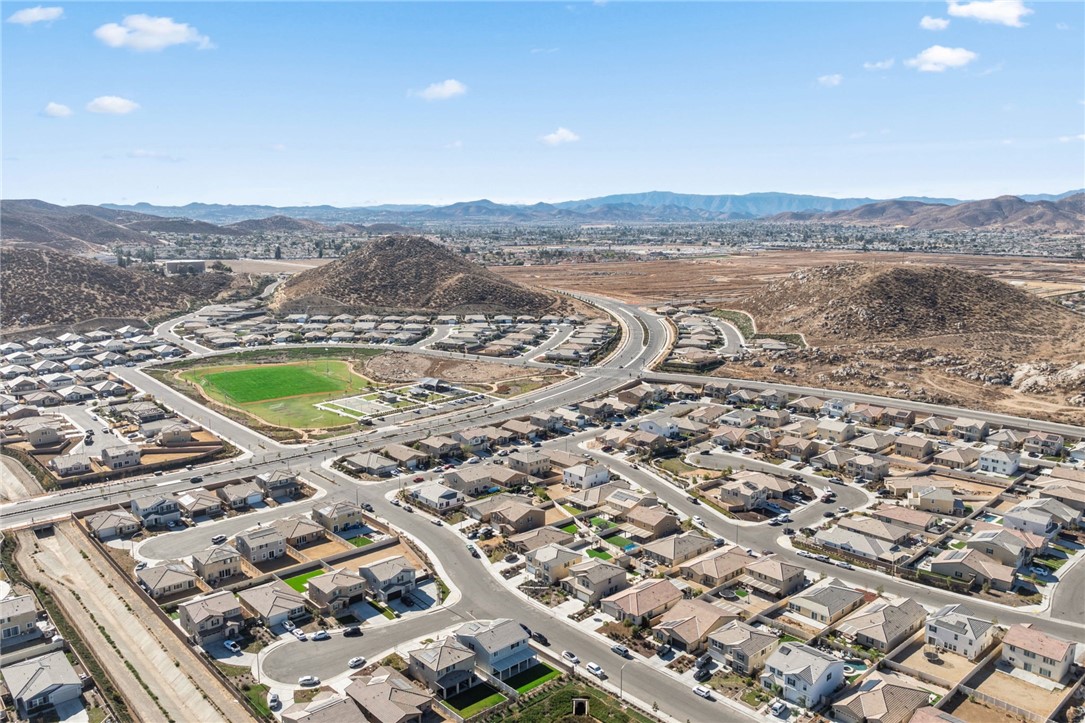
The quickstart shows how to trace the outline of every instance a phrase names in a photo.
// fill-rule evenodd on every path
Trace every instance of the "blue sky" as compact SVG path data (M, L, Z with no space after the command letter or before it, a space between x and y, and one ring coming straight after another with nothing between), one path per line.
M965 0L961 2L552 3L3 3L3 195L62 203L201 202L359 205L385 202L552 201L648 189L711 194L781 191L839 196L927 195L978 198L1010 193L1060 192L1085 185L1085 3Z

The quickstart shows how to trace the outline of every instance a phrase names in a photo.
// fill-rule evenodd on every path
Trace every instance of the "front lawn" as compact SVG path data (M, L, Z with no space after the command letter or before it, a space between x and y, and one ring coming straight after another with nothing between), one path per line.
M323 574L325 571L319 568L318 569L303 573L284 580L287 585L299 593L306 590L307 583L310 579Z
M508 685L522 694L527 692L551 680L560 676L560 672L543 663L539 663L531 668L515 675L503 681Z
M464 718L468 718L506 700L506 697L491 686L485 683L481 683L468 690L446 699L445 703Z

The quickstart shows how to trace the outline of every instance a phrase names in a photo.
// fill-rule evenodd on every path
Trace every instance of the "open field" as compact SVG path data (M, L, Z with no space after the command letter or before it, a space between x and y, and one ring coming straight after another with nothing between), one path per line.
M270 424L303 429L324 428L339 426L352 421L330 411L317 408L314 404L360 392L372 385L370 380L355 373L346 361L325 359L316 361L275 364L198 367L181 372L180 378L199 387L206 396L219 403L242 410Z
M935 254L840 251L765 251L728 256L637 262L559 264L550 266L525 266L491 267L495 272L519 282L538 286L603 294L635 303L656 303L664 301L704 299L722 303L746 296L762 286L785 276L799 268L849 262L882 263L944 264L987 275L1046 296L1054 289L1065 292L1082 286L1083 262L1057 259Z

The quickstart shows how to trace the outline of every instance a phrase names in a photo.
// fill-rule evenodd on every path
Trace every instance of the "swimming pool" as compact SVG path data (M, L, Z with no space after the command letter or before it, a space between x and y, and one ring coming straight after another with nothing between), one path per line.
M993 523L1000 519L999 517L990 513L985 513L978 518L984 522Z

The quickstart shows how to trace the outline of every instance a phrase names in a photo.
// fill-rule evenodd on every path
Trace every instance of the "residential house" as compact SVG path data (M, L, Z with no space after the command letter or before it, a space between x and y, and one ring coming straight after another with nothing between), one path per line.
M239 594L242 607L258 618L269 628L283 624L288 620L297 620L307 613L307 598L280 580L275 581L243 590Z
M362 601L368 589L368 581L361 575L345 570L335 570L310 578L308 582L307 594L313 605L325 614L335 614L345 609L354 603Z
M132 514L142 519L144 526L149 527L165 526L170 522L178 522L181 518L181 513L177 500L162 494L155 494L133 500L130 505Z
M884 453L894 448L897 437L895 435L882 432L871 432L857 437L850 442L849 446L856 450L870 454L877 454Z
M525 556L527 574L531 575L537 581L552 585L569 575L569 569L584 558L582 554L558 544L548 544L528 552Z
M312 544L321 542L326 539L326 530L321 524L308 517L299 514L273 521L270 526L280 533L286 540L286 544L297 549Z
M509 455L505 462L509 469L529 476L541 478L549 475L551 466L550 459L544 455L534 451L520 450Z
M836 419L826 419L819 423L817 427L817 435L822 438L837 443L843 443L852 439L856 433L856 426L852 423Z
M931 572L978 585L987 585L996 590L1009 591L1015 582L1015 569L1005 565L973 548L944 550L931 560L930 567Z
M231 509L240 510L258 505L264 500L264 491L256 481L250 481L226 485L219 488L216 492L225 505Z
M813 539L818 544L828 549L846 552L856 556L891 564L899 564L909 557L909 553L901 549L899 545L868 536L839 526L835 526L827 529L821 529L816 532Z
M38 613L34 598L31 594L6 597L0 601L0 644L5 648L11 648L24 642L40 637L43 633L37 626Z
M111 446L104 448L101 453L101 458L102 464L112 470L122 469L139 466L141 457L141 448L137 445L129 444Z
M927 618L925 637L927 645L952 652L974 661L987 651L994 641L995 626L989 621L976 617L972 610L962 603L955 603L944 606Z
M940 436L944 436L953 430L953 421L945 418L935 416L931 416L917 422L913 426L913 430L924 433Z
M433 458L443 458L451 456L456 456L460 449L460 443L449 437L440 435L436 435L423 439L417 443L418 449Z
M448 436L462 448L474 452L489 448L490 444L490 439L487 430L480 428L469 428L467 429L454 431Z
M463 506L465 499L463 494L459 491L446 486L438 482L426 482L415 487L409 494L410 498L424 508L442 514L450 512Z
M752 480L744 478L738 478L725 481L717 488L718 499L732 512L753 510L764 506L768 500L768 490Z
M944 516L950 516L963 514L964 510L963 502L954 496L951 488L943 486L923 485L914 487L909 490L906 502L909 506L914 507L920 510Z
M854 404L848 414L848 418L857 423L870 425L877 424L881 421L886 410L882 407L876 405L864 404Z
M889 461L883 458L877 458L867 454L861 454L848 460L845 466L845 472L858 480L879 481L889 474Z
M924 689L878 680L879 681L864 682L859 690L834 703L832 707L834 718L842 723L908 723L915 711L929 703L930 692Z
M665 567L672 568L713 548L714 540L696 532L689 531L681 534L661 538L642 546L641 551L645 558Z
M858 456L857 453L845 447L836 446L821 454L810 459L810 463L816 468L821 469L826 469L839 472L844 472L848 462Z
M286 555L286 538L276 527L260 527L240 533L234 539L234 545L245 559L254 564L258 564L262 562L277 559Z
M342 465L348 472L365 474L375 476L389 476L396 472L398 465L396 461L377 453L371 452L363 452L345 457L341 461Z
M545 511L533 505L527 497L503 493L466 504L464 509L470 517L484 523L489 523L501 529L503 534L512 535L525 532L543 526L545 519Z
M1056 536L1060 529L1077 527L1081 518L1081 513L1052 498L1035 498L1023 500L1003 515L1002 525L1007 528L1026 531L1044 537L1049 540Z
M84 453L82 454L71 454L55 457L49 461L48 466L53 470L61 477L66 477L89 473L92 469L90 455Z
M738 606L727 603L712 604L702 599L681 599L669 610L663 613L653 627L653 636L660 642L671 645L676 650L692 654L699 654L705 650L709 635L727 623L739 620L744 617L743 612Z
M387 457L391 459L398 465L409 470L414 470L424 466L430 461L431 457L425 452L397 443L388 445L382 449L382 453Z
M429 714L432 708L432 697L416 688L408 679L392 668L381 666L372 671L371 675L354 678L344 691L360 708L369 723L422 723L423 718Z
M989 428L986 422L969 418L961 417L954 420L952 428L954 436L966 442L974 442L983 441L989 432Z
M756 559L737 546L732 546L712 551L683 563L679 567L680 574L684 578L708 587L713 588L739 576L744 572L748 563Z
M923 460L930 456L934 453L935 446L934 442L924 435L918 434L905 434L896 437L894 445L895 453L898 455L919 460Z
M141 523L135 516L121 508L99 511L85 518L84 522L92 535L101 541L133 534L140 529Z
M473 620L463 624L454 631L455 636L459 643L476 654L475 665L488 674L501 680L505 680L537 664L536 654L530 644L530 636L517 621L506 618L491 620Z
M186 490L178 496L177 503L183 512L183 515L189 518L218 515L222 513L222 500L218 495L205 489Z
M776 441L776 455L793 461L802 462L806 462L817 454L820 448L817 443L811 440L789 435L785 435Z
M1026 435L1024 432L1010 428L1004 428L996 432L989 434L986 439L986 443L994 445L999 449L1009 452L1019 450Z
M408 670L411 677L420 682L441 698L446 698L469 689L479 682L479 678L475 675L476 654L451 635L442 639L425 644L420 648L408 652L409 661Z
M828 701L832 694L845 683L844 663L840 658L803 644L789 642L782 645L767 658L760 680L764 690L778 691L778 695L785 700L805 708L815 708Z
M528 478L524 474L494 463L479 464L462 466L458 469L447 472L444 476L444 482L446 486L469 495L480 495L494 490L499 487L508 487L519 486L526 483Z
M522 554L524 554L549 544L567 545L573 542L575 538L572 534L553 527L542 527L509 537L507 541L511 548Z
M745 584L779 599L789 596L802 589L805 585L804 568L784 561L773 555L758 558L746 565L746 573L737 578L741 583Z
M1004 637L1001 660L1028 673L1036 674L1061 684L1066 678L1074 659L1075 644L1070 641L1048 634L1028 623L1010 625Z
M994 529L976 532L965 543L966 548L976 550L1015 570L1021 568L1031 557L1031 552L1026 542L1013 531L1004 529Z
M195 572L200 578L212 585L221 580L242 575L241 560L241 555L235 548L225 545L216 545L192 554L192 565Z
M861 606L864 600L864 593L845 586L831 579L824 585L792 597L788 602L787 609L800 616L809 618L824 625L831 625Z
M369 593L373 597L384 603L394 599L398 599L414 591L416 584L417 571L407 558L401 555L394 555L359 567L359 574L366 579L369 585Z
M291 497L298 493L299 485L299 480L296 474L286 469L281 469L257 475L256 481L264 491L265 497L272 498Z
M669 580L651 578L642 581L636 585L622 590L600 600L600 607L603 612L622 622L629 621L635 625L640 625L670 609L684 598L683 592Z
M188 565L178 561L171 561L144 568L135 573L140 586L144 588L151 597L156 599L170 596L196 589L199 577Z
M838 527L893 544L901 544L907 541L911 533L908 529L879 519L863 516L848 516L840 519L837 524Z
M791 421L789 412L785 409L763 409L755 412L755 420L757 424L767 428L774 429L782 427Z
M362 508L356 503L345 500L336 500L314 508L311 513L313 519L329 532L336 533L355 527L361 527L364 523L364 516Z
M817 397L809 396L803 396L790 401L787 406L791 411L809 414L815 414L820 412L826 400Z
M0 672L14 706L14 713L20 719L30 719L43 720L61 704L78 700L83 691L83 682L72 666L63 650L57 650L43 655L7 665Z
M1022 441L1022 451L1028 454L1036 455L1041 457L1058 456L1062 453L1064 446L1064 440L1062 436L1054 433L1036 432L1031 432L1024 437Z
M224 638L232 638L238 636L243 618L240 603L233 593L225 590L182 603L178 607L178 620L183 631L198 645Z
M1017 473L1020 461L1020 455L1015 452L1009 452L998 449L983 451L979 458L979 467L980 471L1006 476L1011 476Z
M602 598L610 596L628 587L627 574L623 568L602 560L593 558L569 567L567 576L561 580L561 587L576 599L587 605L597 605Z
M890 602L883 599L879 599L864 609L855 612L843 620L836 630L846 638L864 647L888 653L924 626L927 615L925 608L911 598L899 597Z
M679 522L677 517L660 506L647 507L643 506L637 506L625 514L626 524L625 529L640 539L649 540L658 539L676 532L679 528Z
M606 483L610 478L610 469L602 464L578 464L563 470L563 483L569 486L581 489L593 487Z
M839 418L847 415L853 407L852 403L839 398L833 398L824 402L821 408L821 413L832 417Z
M283 723L367 723L367 719L360 708L351 698L328 690L318 692L312 699L306 698L285 708L278 714Z
M708 636L708 651L712 658L722 665L730 666L733 671L740 676L749 677L754 675L763 668L765 662L775 649L779 642L779 637L769 632L764 628L756 628L742 621L736 620L727 623Z

